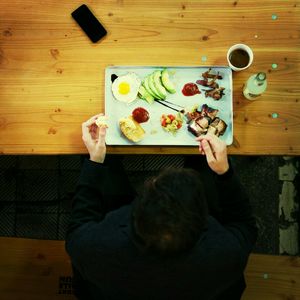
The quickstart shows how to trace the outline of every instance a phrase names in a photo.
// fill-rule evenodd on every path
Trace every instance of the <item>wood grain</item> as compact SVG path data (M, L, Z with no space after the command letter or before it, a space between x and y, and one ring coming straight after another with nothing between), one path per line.
M242 300L267 300L300 299L300 284L299 280L300 276L300 261L299 257L289 256L279 256L265 255L251 254L249 260L245 273L247 288Z
M264 155L300 155L300 100L299 77L300 47L299 20L300 14L299 1L268 0L259 2L253 0L237 1L176 1L90 0L85 2L108 30L108 36L97 44L92 44L73 20L69 14L80 5L81 1L2 0L0 4L0 154L56 154L87 153L81 141L80 124L93 115L104 111L104 68L109 65L184 66L227 65L226 58L227 49L234 43L245 43L252 47L255 56L253 65L247 70L234 74L234 144L228 149L231 154ZM256 101L251 102L243 98L241 92L244 83L249 76L258 71L266 71L268 78L268 90ZM189 154L198 152L196 147L108 147L108 153L138 153ZM206 62L200 61L204 54L207 58ZM277 113L279 118L273 118L271 113ZM279 66L272 70L273 62ZM277 21L271 18L276 13Z
M0 237L0 244L1 257L0 262L0 293L2 299L13 300L38 300L43 299L47 300L62 299L69 300L76 298L70 294L62 294L67 291L72 290L68 283L71 279L72 273L70 260L64 249L64 241L51 241L16 238L6 238Z
M64 241L37 240L18 238L10 238L0 237L0 294L3 299L14 300L46 300L63 299L70 300L76 298L72 295L62 293L70 290L68 283L72 274L70 260L64 249ZM244 300L267 300L300 299L300 257L251 254L249 260L245 273L247 288L242 298ZM66 285L62 284L67 281Z

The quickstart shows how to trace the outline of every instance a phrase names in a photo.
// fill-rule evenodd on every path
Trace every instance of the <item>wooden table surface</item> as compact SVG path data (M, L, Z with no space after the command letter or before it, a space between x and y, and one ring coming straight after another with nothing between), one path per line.
M81 5L82 1L28 0L1 0L0 5L0 154L72 154L87 153L81 139L81 123L93 115L104 111L104 70L108 65L176 66L227 65L226 56L227 50L232 44L247 43L254 50L254 63L249 69L234 74L234 143L229 148L229 154L258 155L300 155L300 120L299 39L300 2L289 0L284 1L274 0L257 1L253 0L228 1L128 0L89 0L85 2L108 30L108 36L97 44L92 44L70 16L71 12ZM243 84L249 76L258 71L266 71L268 79L268 89L257 101L248 101L241 95ZM197 147L108 147L108 153L147 153L184 154L197 153Z

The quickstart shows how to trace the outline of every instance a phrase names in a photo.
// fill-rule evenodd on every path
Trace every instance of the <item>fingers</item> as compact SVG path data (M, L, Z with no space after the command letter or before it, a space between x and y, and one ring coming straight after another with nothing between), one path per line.
M213 139L215 139L209 134L205 134L207 135L203 135L196 138L196 141L199 141L199 150L200 154L204 155L206 154L203 148L203 145L202 144L204 140L208 142L212 148L212 152L215 152L215 148Z
M201 155L205 155L205 153L202 146L201 142L199 142L199 152Z
M106 127L101 127L97 129L97 134L94 134L94 136L91 141L90 144L93 144L95 147L95 149L99 149L107 147L106 146L105 138L106 136Z
M94 122L95 124L95 122L99 116L104 115L102 113L100 114L98 114L90 118L90 119L83 123L84 124L88 127L89 126L93 124Z
M105 142L106 132L106 128L107 127L103 126L98 127L96 123L97 118L103 115L104 114L97 114L86 121L82 123L82 139L90 155L90 159L93 161L103 163L105 158L106 152L106 146Z
M98 162L103 163L106 155L106 146L105 141L106 131L106 127L103 127L103 126L99 128L98 135L98 139L94 140L95 144L93 148L92 146L92 150L90 153L90 159L96 162Z
M207 160L208 163L212 162L216 160L212 149L208 141L204 139L201 141L201 145L204 152L206 156Z
M219 146L220 139L215 136L216 135L207 134L206 135L200 136L195 140L197 140L201 142L201 141L205 140L209 141L209 142L213 149L214 149Z
M99 128L99 135L98 144L100 147L104 147L105 145L106 130L107 128L102 126L102 127Z
M196 139L199 143L199 152L204 151L208 164L212 170L216 173L220 175L225 173L229 168L229 165L227 155L227 147L225 142L221 140L216 136L208 134L207 135L201 136Z
M98 139L99 131L99 130L98 126L94 123L93 124L89 126L89 131L90 135L93 140Z
M95 123L95 122L99 116L104 115L102 114L97 114L89 119L83 123L82 124L82 138L85 143L88 143L92 141L93 140L91 135L90 132L90 126Z
M226 147L226 143L216 136L208 133L208 134L201 136L197 137L196 140L200 142L200 145L203 140L207 140L209 143L213 151L213 152L218 153L223 151Z

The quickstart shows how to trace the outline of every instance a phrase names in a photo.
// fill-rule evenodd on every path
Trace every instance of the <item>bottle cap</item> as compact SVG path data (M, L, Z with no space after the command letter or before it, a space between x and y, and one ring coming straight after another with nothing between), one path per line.
M266 73L262 72L259 72L256 77L256 79L260 81L264 81L266 78Z

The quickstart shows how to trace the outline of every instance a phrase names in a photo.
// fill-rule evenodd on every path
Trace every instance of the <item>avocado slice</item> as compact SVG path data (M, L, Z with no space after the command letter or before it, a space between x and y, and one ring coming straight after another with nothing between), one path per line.
M154 85L158 92L160 96L164 99L167 97L167 91L163 85L162 86L161 77L161 71L157 70L151 75L154 82Z
M154 97L149 93L148 92L145 88L145 87L141 85L139 88L139 89L138 93L141 99L145 100L150 104L152 104L154 101Z
M176 90L173 83L170 81L169 74L167 69L164 69L162 72L161 79L162 83L168 92L172 94L176 93Z
M149 76L147 76L143 81L142 85L143 85L145 89L154 99L157 98L156 94L152 91L149 85Z
M157 89L154 83L154 73L153 73L148 76L148 83L150 88L155 95L157 99L164 99L166 98L162 95L160 93Z

